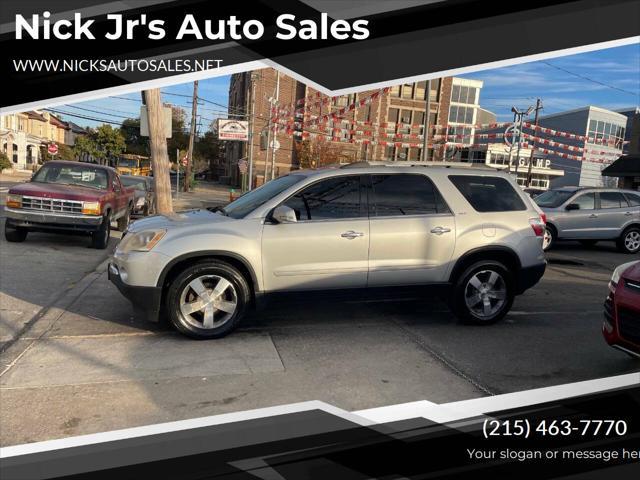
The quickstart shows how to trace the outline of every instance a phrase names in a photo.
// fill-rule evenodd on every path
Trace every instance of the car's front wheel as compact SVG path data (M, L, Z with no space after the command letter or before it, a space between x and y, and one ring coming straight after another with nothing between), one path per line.
M634 254L640 252L640 227L630 227L624 231L618 240L617 245L620 250L625 253Z
M11 226L8 222L5 222L5 239L9 242L23 242L26 240L28 233L27 229L24 228Z
M107 247L110 236L110 218L107 216L105 216L102 221L100 225L96 231L92 232L91 237L91 246L96 249L104 249Z
M498 261L479 261L466 269L458 278L453 288L450 305L456 316L465 323L484 325L492 324L502 319L508 312L512 305L514 297L514 283L508 269Z
M212 260L197 263L186 268L172 282L168 290L166 298L170 321L178 331L191 337L199 339L219 338L228 334L238 326L245 313L251 298L250 288L244 276L234 267L224 262Z
M128 206L125 214L117 220L117 227L120 232L124 232L127 228L130 222L132 207Z

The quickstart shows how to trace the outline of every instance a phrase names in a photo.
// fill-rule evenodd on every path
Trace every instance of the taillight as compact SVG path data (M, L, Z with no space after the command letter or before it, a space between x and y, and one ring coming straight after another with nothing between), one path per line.
M545 225L546 225L547 220L546 215L545 213L540 213L540 218Z
M536 218L537 217L531 218L529 220L530 224L534 232L537 237L541 237L544 235L545 227L546 221L545 223L546 218L544 218L542 214L541 216Z

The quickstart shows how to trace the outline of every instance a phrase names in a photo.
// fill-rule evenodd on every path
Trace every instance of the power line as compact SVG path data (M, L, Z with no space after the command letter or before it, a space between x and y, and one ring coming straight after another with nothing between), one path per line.
M602 86L628 94L635 96L640 96L640 93L636 93L596 80L581 74L576 73L546 61L541 61L541 63L558 70L574 76L588 81Z

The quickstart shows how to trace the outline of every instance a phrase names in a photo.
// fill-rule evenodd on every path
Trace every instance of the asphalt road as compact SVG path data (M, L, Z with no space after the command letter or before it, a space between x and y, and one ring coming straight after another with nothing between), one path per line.
M8 244L0 238L0 308L5 347L0 359L0 444L7 445L315 399L349 410L355 410L425 399L440 403L639 371L640 363L606 346L601 335L602 305L612 268L631 259L604 242L588 250L575 244L560 245L548 255L550 264L541 283L517 299L506 321L485 328L460 325L440 302L432 298L403 301L296 303L278 304L247 319L241 330L222 340L191 341L162 326L147 323L136 317L130 305L107 280L102 262L108 252L89 249L87 238L33 234L22 244Z

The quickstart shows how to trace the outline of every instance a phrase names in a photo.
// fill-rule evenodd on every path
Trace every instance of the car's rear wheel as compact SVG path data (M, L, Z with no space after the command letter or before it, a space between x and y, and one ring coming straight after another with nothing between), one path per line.
M479 261L466 269L458 278L453 288L450 305L456 316L465 323L480 325L486 325L494 323L502 319L508 312L512 305L514 297L514 283L508 269L498 261Z
M251 297L249 285L243 275L233 266L221 261L209 260L188 267L179 274L171 284L167 292L166 300L170 321L178 331L193 338L202 339L219 338L228 334L238 326L245 313Z
M107 216L105 216L98 229L91 234L91 247L98 249L104 249L107 247L110 235L110 218Z
M5 222L5 239L9 242L24 242L26 239L28 234L28 230L24 228L11 226L8 222Z
M121 217L117 220L117 227L120 232L124 232L127 228L130 222L131 213L132 207L129 205L127 208L126 213Z
M555 243L557 238L557 233L555 229L552 225L546 225L545 230L543 236L543 251L547 251L551 249Z
M634 254L640 252L640 227L630 227L624 231L618 240L617 245L620 250L625 253Z

